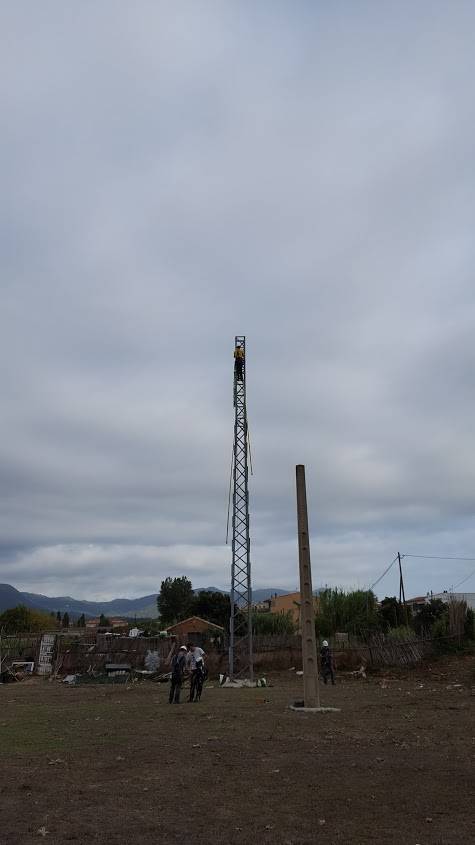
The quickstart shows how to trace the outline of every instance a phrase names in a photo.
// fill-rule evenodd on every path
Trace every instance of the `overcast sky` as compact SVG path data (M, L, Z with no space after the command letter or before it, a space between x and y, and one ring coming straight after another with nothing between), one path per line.
M232 357L235 333L247 335L248 408L254 467L251 490L253 585L294 588L298 580L295 503L295 463L306 464L314 584L368 587L398 552L475 557L474 246L475 176L475 5L471 2L227 2L38 2L1 3L1 251L0 580L29 591L99 599L155 593L164 577L187 574L195 586L230 586L230 548L224 545L233 418ZM406 559L406 595L445 589L463 578L475 563ZM396 567L376 589L382 595L398 592Z

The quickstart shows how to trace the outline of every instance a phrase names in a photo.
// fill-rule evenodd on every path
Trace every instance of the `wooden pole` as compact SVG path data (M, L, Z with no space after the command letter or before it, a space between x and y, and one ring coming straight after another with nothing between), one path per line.
M320 707L320 702L318 678L318 665L316 645L314 601L313 596L311 571L310 548L306 492L305 469L304 465L296 465L296 472L297 512L298 526L299 560L301 606L302 650L304 690L304 708L315 708Z
M400 553L398 551L398 558L400 577L400 604L401 602L401 598L403 603L405 615L405 619L406 627L408 627L408 615L405 596L404 583L402 570L401 557Z

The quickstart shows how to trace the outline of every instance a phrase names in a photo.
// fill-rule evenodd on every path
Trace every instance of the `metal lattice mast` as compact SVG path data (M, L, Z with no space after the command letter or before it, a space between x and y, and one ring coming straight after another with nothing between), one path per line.
M240 347L243 353L240 362L236 358L234 372L234 407L235 411L233 461L233 490L232 541L231 596L229 656L229 674L231 678L236 675L247 675L253 680L252 611L251 568L250 557L248 470L248 433L246 399L246 353L244 336L235 336L235 352Z

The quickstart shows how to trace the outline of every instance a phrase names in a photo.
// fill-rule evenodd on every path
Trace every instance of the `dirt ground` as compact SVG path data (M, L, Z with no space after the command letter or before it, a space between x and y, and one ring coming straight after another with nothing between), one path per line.
M364 681L340 676L335 687L322 687L322 703L341 708L341 712L321 714L293 713L287 705L302 695L300 678L287 671L267 677L272 686L262 689L226 690L209 681L200 704L167 705L168 686L147 682L131 686L84 686L73 688L40 679L0 686L0 845L25 845L45 839L49 843L155 843L283 843L297 845L311 843L387 843L437 845L475 842L474 748L475 658L441 660L424 669L402 672L385 671Z

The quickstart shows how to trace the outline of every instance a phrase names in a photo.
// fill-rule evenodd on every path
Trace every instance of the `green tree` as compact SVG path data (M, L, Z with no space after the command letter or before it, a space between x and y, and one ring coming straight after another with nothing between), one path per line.
M83 628L86 626L85 617L84 612L78 619L77 626Z
M189 615L196 615L208 621L226 628L229 624L230 610L230 598L228 594L224 594L218 591L200 591L192 597L189 609Z
M157 598L157 607L161 622L162 627L167 627L181 620L186 618L190 615L193 598L193 590L191 581L185 576L175 578L167 577L161 584L160 592Z
M414 627L417 633L422 636L430 636L435 622L447 613L447 604L440 599L432 599L427 603L419 608L414 618Z
M62 624L63 628L69 628L69 616L68 612L65 612L63 615Z
M391 597L386 596L381 602L378 610L378 614L380 621L381 628L386 632L391 628L398 628L400 618L398 605L399 605L397 598L395 596Z
M316 616L316 631L318 636L331 636L338 632L345 632L357 635L364 635L378 627L378 621L376 597L372 591L357 590L347 592L337 588L328 588L320 592L318 599L318 606Z
M103 614L101 614L100 617L99 622L99 626L102 627L109 627L111 623L109 619Z
M402 626L406 626L406 617L407 619L407 625L411 625L412 621L412 614L409 608L393 596L394 597L385 597L381 602L378 611L380 626L385 632L392 628L398 628Z
M0 629L3 629L7 634L29 632L39 632L51 629L51 618L49 614L38 611L20 605L7 610L0 615Z
M61 612L58 610L56 614L56 619L58 627L59 626L61 626L62 619Z
M253 614L252 623L253 631L256 635L293 634L296 632L296 626L292 616L292 612L290 610L285 613L274 613L266 612Z
M137 627L143 631L145 637L149 637L157 636L162 629L162 627L159 620L155 619L139 618L139 620L136 619L131 627Z
M464 634L465 638L471 640L475 639L475 615L473 609L467 608L464 626Z

